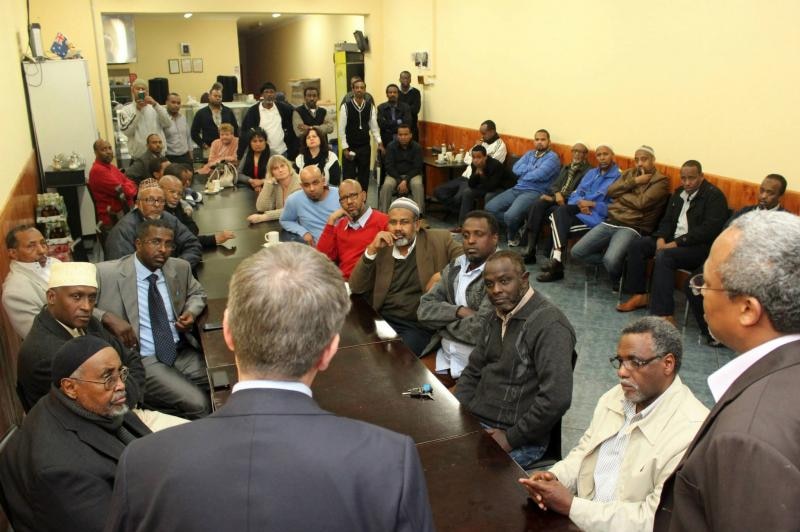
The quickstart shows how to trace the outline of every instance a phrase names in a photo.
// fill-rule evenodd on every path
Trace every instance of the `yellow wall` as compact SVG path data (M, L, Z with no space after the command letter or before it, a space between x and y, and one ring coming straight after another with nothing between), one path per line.
M186 20L179 13L168 15L141 15L135 17L135 27L137 46L137 62L123 65L111 65L111 68L126 68L137 74L139 78L148 79L156 77L168 78L170 91L180 93L185 104L188 95L192 95L198 101L216 80L217 75L235 75L235 68L239 66L239 52L236 22L236 16L196 16ZM191 58L203 58L203 73L189 73L169 74L168 59L183 59L178 50L180 43L189 43L191 47Z
M6 204L9 194L32 152L33 146L29 126L22 74L20 65L23 49L27 47L25 0L13 0L3 3L7 10L0 18L0 75L5 82L3 86L4 114L5 131L0 146L0 157L4 170L3 176L0 180L0 210Z
M800 190L800 160L796 150L800 129L798 54L800 50L800 2L784 0L761 4L746 0L647 2L620 0L611 4L589 0L576 0L570 3L497 0L476 10L457 0L434 0L433 5L433 65L437 84L425 89L425 117L432 121L476 128L483 119L494 118L501 132L530 137L539 126L550 129L554 141L569 143L581 139L593 144L610 143L618 152L630 155L643 142L654 147L660 162L677 165L692 157L701 161L708 172L758 182L770 171L786 175L793 190ZM421 26L424 16L398 20L388 2L384 16L387 40L384 72L401 70L406 43L424 45L428 39ZM411 13L431 2L411 0Z
M247 39L248 60L247 71L247 79L256 80L257 85L264 81L270 80L290 97L289 79L320 77L321 85L321 101L335 101L333 53L333 43L343 41L354 42L353 33L356 30L364 31L364 16L344 16L306 15L278 27ZM378 78L367 73L368 83Z

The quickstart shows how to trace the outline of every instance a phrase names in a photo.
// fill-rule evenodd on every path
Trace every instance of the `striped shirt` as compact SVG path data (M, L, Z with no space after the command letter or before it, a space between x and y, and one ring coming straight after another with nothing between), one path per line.
M628 400L622 400L622 405L625 418L624 423L616 435L609 438L602 443L598 454L598 458L594 473L595 494L593 501L598 502L610 502L616 499L615 495L620 469L624 458L624 454L630 437L630 433L636 425L648 416L655 409L663 394L639 413L635 412L636 405Z

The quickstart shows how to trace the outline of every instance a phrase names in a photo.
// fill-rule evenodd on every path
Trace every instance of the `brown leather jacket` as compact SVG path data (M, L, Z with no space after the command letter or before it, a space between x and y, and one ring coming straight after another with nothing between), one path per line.
M612 200L608 207L608 216L606 221L610 224L634 228L642 234L649 234L654 231L664 211L665 206L670 196L669 179L663 174L656 170L648 183L637 185L634 180L638 173L635 167L625 171L620 178L609 186L607 194Z

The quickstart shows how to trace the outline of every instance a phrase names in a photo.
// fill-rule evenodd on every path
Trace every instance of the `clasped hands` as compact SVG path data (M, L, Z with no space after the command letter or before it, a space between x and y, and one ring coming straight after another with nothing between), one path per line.
M560 514L568 516L570 511L572 501L574 496L557 478L554 474L550 472L543 471L534 473L528 478L520 478L519 481L525 488L532 499L542 510L550 510Z

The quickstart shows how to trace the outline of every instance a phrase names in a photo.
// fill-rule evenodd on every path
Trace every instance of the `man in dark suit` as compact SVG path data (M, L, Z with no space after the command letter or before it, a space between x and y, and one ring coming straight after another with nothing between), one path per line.
M410 198L400 198L391 203L388 212L387 230L379 232L368 246L352 272L349 281L352 293L365 295L372 305L400 336L408 348L418 356L422 356L425 346L430 342L433 332L419 323L417 313L421 296L431 288L440 278L439 272L454 259L464 253L462 246L455 242L447 231L421 227L419 207Z
M695 160L688 160L681 166L680 173L682 186L674 192L668 202L666 211L657 228L651 236L642 236L633 240L628 246L624 290L634 296L616 306L618 312L627 312L649 306L650 314L663 317L675 325L674 315L674 272L679 269L691 270L701 265L708 255L710 246L722 229L728 216L727 201L722 191L704 178L701 164ZM647 293L647 263L650 258L655 258L649 297Z
M787 187L787 180L780 174L769 174L764 179L759 187L758 202L754 205L746 206L734 213L726 223L726 227L739 217L754 210L767 210L784 211L781 202ZM703 337L708 344L713 347L719 347L723 344L711 337L703 313L703 298L701 294L695 295L687 280L684 290L687 299L687 303L690 307ZM702 266L694 271L693 275L702 272Z
M68 340L54 355L52 367L52 388L33 408L0 456L0 497L14 530L18 532L98 532L102 530L110 503L117 461L128 443L151 432L127 407L125 382L129 373L112 346L92 334Z
M800 219L786 212L756 211L738 218L713 242L702 276L693 277L692 286L704 296L704 310L711 334L740 355L708 377L708 383L716 403L674 473L665 483L655 520L655 531L762 531L796 530L800 519L800 414L798 407L800 372Z
M145 395L150 406L164 412L191 419L206 416L210 410L205 363L194 338L191 334L195 319L206 306L206 292L192 275L190 267L186 261L168 256L173 245L173 231L169 223L163 220L147 220L138 227L135 243L136 253L117 260L97 264L98 280L97 307L101 313L112 312L129 322L138 336L138 347L146 373Z
M116 223L109 233L105 246L105 256L106 260L119 259L134 253L137 228L144 221L150 219L160 219L168 222L173 234L173 246L171 250L172 256L179 257L189 262L194 269L202 260L202 246L199 240L189 229L170 213L164 212L166 202L165 195L156 179L146 179L140 184L137 196L136 208L128 213Z
M241 263L233 276L222 329L227 346L235 352L239 379L227 403L208 418L162 432L132 446L121 458L107 529L117 531L217 531L221 530L330 531L429 531L434 529L422 468L411 438L361 422L335 416L319 408L312 398L310 387L318 372L326 370L338 348L339 333L351 304L337 267L321 253L303 244L286 243L264 249Z

